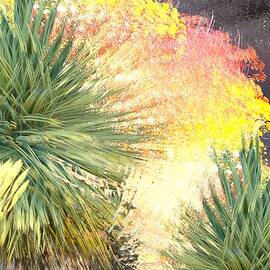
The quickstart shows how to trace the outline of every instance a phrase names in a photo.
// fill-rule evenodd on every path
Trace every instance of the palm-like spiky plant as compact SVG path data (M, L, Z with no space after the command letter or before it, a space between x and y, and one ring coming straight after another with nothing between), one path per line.
M175 241L175 247L165 253L171 259L175 269L212 270L262 270L270 269L270 243L269 239L270 231L270 183L262 180L258 141L255 145L251 143L248 150L242 149L240 153L240 163L242 167L240 172L235 165L234 161L227 153L222 159L217 160L220 181L222 186L223 195L218 194L217 188L211 186L211 196L210 200L203 199L203 213L199 213L191 209L187 209L183 217L184 227L179 232L180 236ZM231 171L231 181L226 174L226 168Z
M4 214L0 222L0 259L4 265L14 262L25 269L35 269L42 265L46 265L51 269L58 265L68 262L72 270L79 265L84 269L91 268L94 261L99 261L102 268L109 269L109 253L103 231L114 222L114 216L118 203L113 196L107 196L100 183L94 184L97 179L104 179L111 188L115 182L121 182L138 154L126 150L121 146L140 142L142 135L133 133L124 134L117 127L126 120L122 113L109 113L104 106L108 103L108 98L120 89L110 89L109 81L104 76L99 74L95 65L96 55L95 46L88 48L83 47L71 58L72 40L63 41L65 25L55 38L51 37L56 15L56 8L51 9L48 18L44 19L44 5L40 6L36 15L32 15L33 0L16 0L14 8L14 22L11 29L5 16L1 13L0 41L0 162L21 160L23 169L30 169L25 180L29 185L8 214ZM65 270L70 267L65 263Z

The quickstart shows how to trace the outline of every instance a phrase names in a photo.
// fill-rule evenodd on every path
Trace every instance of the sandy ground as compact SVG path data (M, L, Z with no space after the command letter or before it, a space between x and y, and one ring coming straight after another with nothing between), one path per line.
M213 164L208 161L190 161L168 160L164 161L160 160L155 160L148 163L142 172L140 170L130 184L136 187L137 193L134 199L134 205L137 209L130 216L133 222L133 228L137 233L139 240L143 243L139 250L139 270L165 270L170 269L167 265L165 260L160 256L159 251L168 247L171 238L170 227L172 224L176 224L179 219L178 215L180 202L184 202L198 208L200 207L200 194L201 190L206 188L208 176L206 170L213 169Z

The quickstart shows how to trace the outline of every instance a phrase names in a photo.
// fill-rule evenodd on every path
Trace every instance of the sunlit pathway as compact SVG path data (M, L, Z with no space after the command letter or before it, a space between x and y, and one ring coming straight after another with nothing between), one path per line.
M140 255L139 262L139 270L157 270L170 269L166 265L165 260L159 255L159 251L166 248L170 241L170 224L177 223L180 200L189 203L196 207L200 207L199 199L200 195L200 190L207 182L206 167L210 165L205 162L194 161L186 162L173 160L169 161L157 161L149 162L148 168L145 168L141 178L137 177L137 181L131 181L135 185L138 191L134 200L134 204L137 209L133 212L130 218L133 220L133 229L136 230L139 238L143 243L139 251Z

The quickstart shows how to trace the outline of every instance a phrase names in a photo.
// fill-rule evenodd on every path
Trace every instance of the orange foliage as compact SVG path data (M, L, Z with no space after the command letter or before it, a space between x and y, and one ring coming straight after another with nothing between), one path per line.
M86 11L73 9L67 16L66 12L59 12L59 24L68 17L67 35L71 33L71 26L78 25L78 30L75 35L78 42L91 40L102 30L106 29L99 52L99 56L103 56L112 51L119 56L113 64L108 66L112 73L116 71L115 84L133 83L133 87L127 92L113 98L113 110L127 110L132 109L140 113L142 120L137 120L137 124L147 123L151 126L164 123L168 126L166 138L177 144L191 145L204 148L210 143L214 142L223 147L229 144L236 148L242 131L252 132L255 123L263 117L269 118L270 110L266 99L262 94L261 89L253 82L266 79L263 71L264 65L258 58L256 52L253 48L241 49L231 43L229 34L212 29L211 24L207 19L197 16L182 15L182 19L187 27L179 29L179 32L172 36L168 34L160 35L153 31L146 34L142 25L136 29L132 27L134 20L128 10L122 9L112 15L108 9L98 6ZM128 59L134 58L137 62L129 61L134 65L123 64L121 51L124 45L129 52ZM159 129L157 125L155 132Z

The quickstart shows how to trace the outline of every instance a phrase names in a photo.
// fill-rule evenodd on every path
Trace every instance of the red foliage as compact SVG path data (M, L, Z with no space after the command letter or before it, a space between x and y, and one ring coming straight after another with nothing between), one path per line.
M263 81L267 78L264 72L263 72L265 65L258 57L256 51L252 48L242 49L238 46L232 44L230 38L229 34L221 31L215 30L211 27L211 21L208 20L200 16L190 16L186 15L182 18L186 21L187 29L187 40L186 47L192 50L185 56L189 59L185 62L190 64L191 66L196 67L202 63L208 65L204 68L212 68L218 63L224 68L231 72L237 72L235 71L245 72L249 75L256 81ZM198 57L198 51L200 51L200 57ZM207 61L207 59L211 59L211 61ZM191 53L196 50L196 53Z

